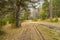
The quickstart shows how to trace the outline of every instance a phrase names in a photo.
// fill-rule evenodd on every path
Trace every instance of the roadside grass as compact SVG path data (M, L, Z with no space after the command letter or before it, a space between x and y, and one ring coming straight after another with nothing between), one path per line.
M56 25L60 25L60 21L56 22L50 22L49 19L44 20L40 20L40 18L37 22L49 24Z
M2 30L0 30L0 40L2 40L4 37L6 33L7 32L5 32Z
M1 35L0 36L0 40L17 40L17 38L19 35L22 29L23 28L11 28L13 27L9 24L5 26L3 26L2 30L4 31L2 32L6 32Z
M45 39L48 40L60 40L60 30L56 30L50 29L44 26L38 26L40 27L36 27L43 33Z
M5 35L0 36L0 40L17 40L17 37L21 35L19 35L21 32L22 28L21 27L19 28L11 28L13 27L9 24L6 24L8 25L4 26L2 30L5 32ZM39 25L41 26L38 25L37 27L43 34L46 39L47 40L60 40L60 30L55 30L48 28L44 26ZM25 27L24 24L23 26ZM43 22L44 24L44 21ZM28 23L28 22L27 21L27 23ZM23 27L23 29L24 29L24 28Z

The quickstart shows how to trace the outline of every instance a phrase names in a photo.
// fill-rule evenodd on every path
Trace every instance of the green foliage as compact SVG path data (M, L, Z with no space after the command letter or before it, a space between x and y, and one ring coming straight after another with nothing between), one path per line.
M1 13L0 13L0 17L1 17L1 14L4 18L7 14L10 14L9 19L8 20L10 23L16 23L17 26L19 24L19 16L18 15L19 15L19 11L21 13L22 10L20 9L27 10L27 9L30 9L28 8L29 3L32 3L31 5L35 4L35 3L40 2L37 0L36 2L35 0L32 1L32 0L22 0L20 1L20 0L3 0L4 1L0 0L0 11ZM22 18L20 19L22 21L26 19L28 19L28 16L29 14L27 14L25 15L24 19ZM15 12L15 15L14 14L11 14L6 12ZM35 8L35 5L33 6ZM25 11L26 13L27 11ZM22 7L20 8L20 7ZM7 14L6 13L7 13Z
M58 22L59 21L58 18L54 18L56 19L53 21Z
M44 0L44 2L42 6L42 10L45 11L43 12L47 14L47 17L49 17L49 4L48 0Z
M59 21L58 18L50 18L50 22L58 22Z
M60 17L60 0L53 0L52 5L53 3L53 12L54 16L56 16Z
M9 18L9 23L15 23L15 18Z
M53 18L50 18L50 22L54 22Z
M8 19L9 23L15 23L15 17L14 13L10 13L10 16L9 14Z
M40 19L45 20L47 15L45 14L47 13L43 13L41 14L42 18Z
M2 26L6 25L7 21L5 18L1 18L3 19L0 19L0 26Z
M37 21L39 19L36 17L32 19L34 20L32 21Z
M20 13L20 17L19 17L21 22L25 21L23 20L28 20L28 18L30 14L29 10L27 9L21 12L23 13Z
M25 19L25 17L21 16L20 19L20 20L22 23Z

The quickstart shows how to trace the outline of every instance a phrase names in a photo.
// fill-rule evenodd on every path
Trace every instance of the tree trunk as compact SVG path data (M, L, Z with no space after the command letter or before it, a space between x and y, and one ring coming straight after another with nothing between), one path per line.
M50 12L50 18L54 17L52 15L52 0L50 0L49 6Z
M16 5L16 27L19 27L19 16L20 6L19 2L20 4L19 0L17 0ZM21 26L21 23L20 24Z

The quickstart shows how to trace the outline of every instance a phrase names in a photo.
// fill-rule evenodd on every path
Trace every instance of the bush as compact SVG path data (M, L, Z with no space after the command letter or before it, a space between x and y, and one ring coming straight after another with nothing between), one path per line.
M27 19L24 18L26 17L20 17L19 21L20 19L20 22L22 22Z
M32 19L34 20L32 21L37 21L39 19L36 17Z
M6 25L7 22L6 19L2 18L4 19L0 19L0 26L2 26Z
M14 15L10 14L8 17L9 24L10 23L15 23L16 19Z
M58 22L59 21L58 18L55 18L54 22Z
M53 18L50 18L50 22L54 22Z
M50 22L58 22L59 21L58 18L52 18L51 17Z
M9 23L15 23L15 19L14 18L10 18L9 20L8 18Z
M40 19L45 20L47 15L45 14L47 13L42 13L41 17L42 15L42 18Z
M4 35L6 33L4 31L0 30L0 36Z

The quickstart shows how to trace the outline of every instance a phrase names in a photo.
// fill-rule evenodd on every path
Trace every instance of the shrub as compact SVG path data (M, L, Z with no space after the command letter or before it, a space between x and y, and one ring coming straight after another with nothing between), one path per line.
M42 13L41 17L42 15L42 18L40 19L45 20L47 15L45 14L47 13Z
M8 18L9 23L15 23L15 19L14 18L10 18L9 20Z
M0 30L0 36L4 35L6 33L4 31Z
M58 22L59 21L58 18L52 18L51 17L50 22Z
M39 19L36 17L32 19L34 20L32 21L37 21Z
M1 20L0 18L0 26L2 26L6 25L7 22L6 19L2 18Z
M9 24L10 23L15 23L15 19L16 19L14 15L10 14L8 17Z
M50 22L54 22L53 18L50 18Z
M55 17L54 22L58 22L59 21L57 17L56 19Z

